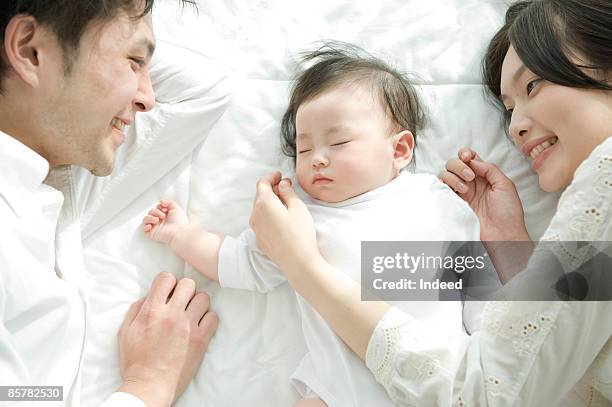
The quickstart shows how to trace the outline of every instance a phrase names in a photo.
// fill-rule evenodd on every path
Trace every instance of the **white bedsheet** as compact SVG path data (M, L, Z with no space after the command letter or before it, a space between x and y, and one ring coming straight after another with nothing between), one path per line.
M171 0L157 6L154 18L159 44L177 44L157 56L185 63L194 77L180 83L196 83L224 76L208 67L210 60L232 74L233 96L226 113L212 127L204 126L198 138L184 140L154 113L138 118L136 132L120 154L118 167L112 178L95 181L85 173L78 173L91 318L83 380L83 406L94 405L113 391L119 383L116 331L129 304L144 294L157 271L165 270L183 276L183 264L165 247L146 240L137 228L144 214L159 198L170 197L188 205L191 217L216 232L236 235L246 227L257 178L279 168L292 169L279 153L279 122L287 102L287 87L293 72L296 53L320 39L336 39L354 43L408 71L419 73L419 87L429 109L429 126L417 137L417 170L437 174L459 147L466 145L476 148L484 159L498 163L517 183L526 211L529 230L535 239L541 235L556 205L556 197L541 192L526 160L514 151L501 128L499 115L485 99L480 77L480 62L486 42L501 23L506 2L493 0L394 0L368 1L312 0L200 0L198 14L187 8L180 13ZM305 349L295 308L289 306L292 293L286 285L267 295L220 288L188 269L186 274L199 280L200 288L211 292L213 308L220 314L221 324L198 375L177 406L290 406L298 396L288 380ZM161 107L167 109L180 100L172 100L173 92L184 92L188 88L174 89L176 78L163 76L167 70L158 69L155 86L169 102ZM184 59L178 51L192 52L198 58ZM215 79L201 89L215 89ZM147 144L148 137L158 141Z

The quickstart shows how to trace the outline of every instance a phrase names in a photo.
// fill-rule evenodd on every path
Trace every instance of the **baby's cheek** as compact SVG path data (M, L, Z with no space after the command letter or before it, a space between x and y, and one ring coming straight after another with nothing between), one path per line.
M309 176L308 172L304 170L304 169L297 166L296 167L296 176L299 186L304 190L308 192L308 185L309 185L307 181L309 177Z

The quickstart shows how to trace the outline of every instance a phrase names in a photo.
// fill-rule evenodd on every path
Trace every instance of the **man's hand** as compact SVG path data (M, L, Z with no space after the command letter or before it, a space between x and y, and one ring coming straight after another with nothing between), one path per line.
M180 207L177 203L171 200L161 200L157 206L148 213L143 219L142 226L145 235L153 240L164 243L169 244L176 235L178 231L188 224L188 218L184 209Z
M195 292L195 281L188 279L177 281L171 273L159 273L154 280L150 291L146 298L135 303L131 306L119 331L120 364L123 383L119 391L130 393L140 398L150 407L169 406L184 390L195 374L201 363L205 352L218 324L217 314L208 311L209 303L208 294Z

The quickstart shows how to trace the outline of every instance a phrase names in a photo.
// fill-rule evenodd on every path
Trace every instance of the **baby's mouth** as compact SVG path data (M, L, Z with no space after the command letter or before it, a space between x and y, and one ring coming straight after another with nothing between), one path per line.
M333 180L329 178L319 175L315 175L313 178L312 184L317 185L324 185L333 182Z

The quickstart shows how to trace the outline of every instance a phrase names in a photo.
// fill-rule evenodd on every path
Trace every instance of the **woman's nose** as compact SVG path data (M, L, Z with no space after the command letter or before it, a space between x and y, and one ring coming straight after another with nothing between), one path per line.
M519 140L529 133L532 124L530 119L524 114L519 110L515 108L512 115L509 127L509 131L510 135L515 141Z

